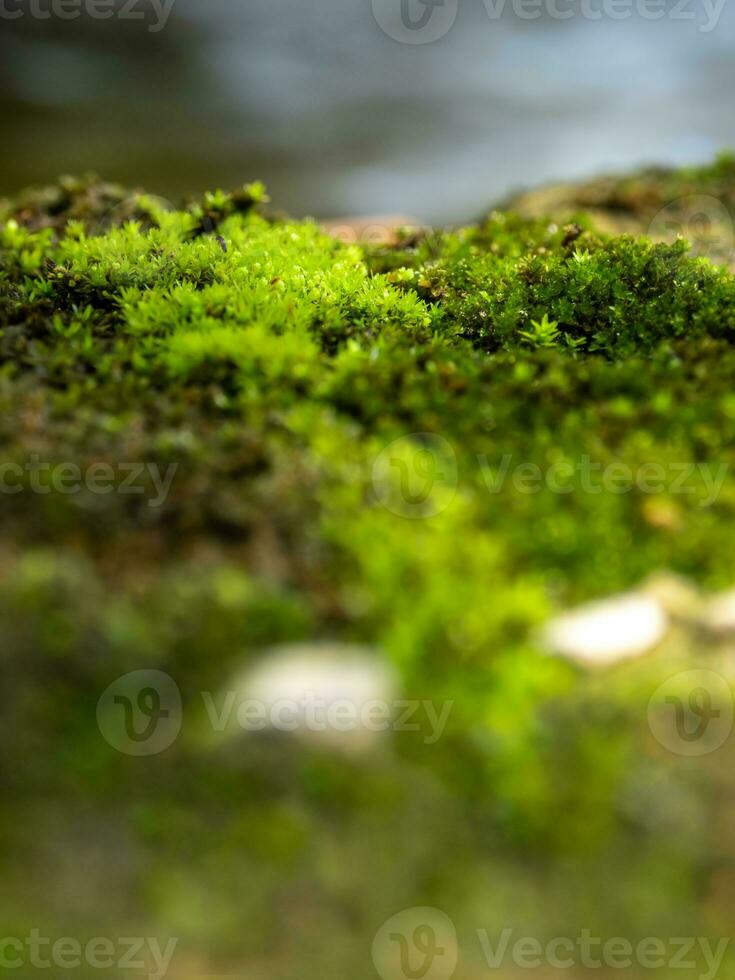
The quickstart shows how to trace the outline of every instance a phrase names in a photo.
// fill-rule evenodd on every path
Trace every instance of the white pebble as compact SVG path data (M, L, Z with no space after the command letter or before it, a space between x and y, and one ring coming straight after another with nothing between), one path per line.
M545 644L554 652L586 665L595 666L607 666L623 660L642 655L659 643L667 631L669 620L659 600L652 596L638 593L627 593L615 597L583 605L552 620L545 629Z
M248 728L252 719L262 720L262 729L280 731L341 747L362 748L390 729L398 685L395 671L374 651L358 646L327 643L317 644L306 643L269 649L258 662L239 675L231 687L235 692L238 708L248 703L247 724L242 724L243 713L238 714L240 729Z
M720 634L727 634L735 632L735 589L714 597L708 604L704 616L705 625L714 632Z

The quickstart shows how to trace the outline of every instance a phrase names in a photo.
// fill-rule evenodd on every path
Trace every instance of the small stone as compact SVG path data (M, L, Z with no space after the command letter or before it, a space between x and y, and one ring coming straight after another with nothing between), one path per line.
M714 596L707 605L703 618L704 626L719 635L735 634L735 589Z
M413 217L395 215L351 216L337 218L324 223L322 227L327 233L345 244L354 244L378 246L396 245L401 241L402 233L406 232L409 236L420 234L422 230L420 223Z
M377 652L357 645L324 643L305 643L269 649L258 662L236 677L228 693L235 706L227 732L265 730L278 731L343 748L365 748L390 729L397 690L397 678L394 671Z
M608 666L620 661L640 656L652 649L662 640L669 626L669 618L660 601L654 596L636 592L631 592L607 599L586 604L556 618L549 623L545 632L545 642L551 651L588 666Z

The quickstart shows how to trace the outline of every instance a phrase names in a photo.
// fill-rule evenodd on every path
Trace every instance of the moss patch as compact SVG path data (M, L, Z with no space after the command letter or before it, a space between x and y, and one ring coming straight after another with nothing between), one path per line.
M732 584L735 543L735 281L728 272L688 253L686 245L607 235L590 215L542 217L498 210L475 227L406 235L390 246L341 245L315 225L272 216L259 184L176 209L95 181L67 181L0 206L0 422L3 529L0 573L2 774L12 791L0 808L5 841L23 849L38 836L37 801L56 813L55 848L76 846L70 799L90 814L102 847L127 855L116 895L126 914L188 937L190 953L216 947L218 965L282 961L288 975L366 975L365 940L395 908L436 902L460 910L494 901L486 881L521 882L538 929L569 930L545 906L569 908L593 890L609 935L715 928L725 907L707 876L727 844L716 801L723 768L686 769L653 744L646 722L647 699L672 668L719 655L684 630L660 655L599 682L540 652L535 631L555 609L628 588L659 568L673 569L711 590ZM406 696L455 702L446 735L433 748L406 734L366 763L265 739L213 757L189 729L171 752L136 767L101 740L94 709L101 691L125 671L153 667L174 675L190 712L240 664L274 643L321 638L373 645L399 669ZM723 160L707 169L635 176L604 197L606 208L649 213L680 194L707 194L731 204L735 193L733 164ZM68 913L43 876L62 874L41 858L30 872L4 857L16 921ZM300 945L260 927L292 903L306 895L318 930L343 937L328 958L288 959ZM105 888L91 883L73 915L91 925L105 905ZM401 847L409 827L417 842L402 866L374 866L376 853ZM616 901L600 900L612 867L622 877ZM659 781L659 810L644 805L646 780ZM362 880L335 869L333 847ZM131 493L121 488L132 467L139 467ZM246 936L232 906L247 910ZM304 943L313 927L293 926Z

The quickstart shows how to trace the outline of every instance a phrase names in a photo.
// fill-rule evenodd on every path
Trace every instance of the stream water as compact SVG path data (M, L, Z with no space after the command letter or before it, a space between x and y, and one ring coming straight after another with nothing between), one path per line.
M735 15L730 0L520 0L429 0L403 0L405 28L398 0L175 0L169 22L155 34L144 21L35 20L29 16L0 23L0 70L6 76L0 98L0 193L65 172L90 170L170 196L261 177L276 203L295 214L399 213L430 221L468 220L510 190L556 178L570 178L650 162L672 163L705 160L723 146L735 146ZM422 17L440 39L414 44Z

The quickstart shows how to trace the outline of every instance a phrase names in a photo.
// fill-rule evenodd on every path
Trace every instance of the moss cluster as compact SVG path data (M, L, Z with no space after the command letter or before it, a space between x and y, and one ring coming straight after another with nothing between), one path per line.
M498 211L473 228L402 235L391 246L344 245L314 225L271 216L259 184L173 210L159 200L92 181L69 181L0 206L0 440L15 483L3 476L3 561L0 566L1 774L13 791L0 806L3 841L22 848L39 835L38 801L56 816L53 847L90 846L75 836L73 799L94 824L93 841L129 857L110 905L105 882L91 880L72 913L90 924L101 907L124 909L188 938L191 954L216 945L221 968L250 956L287 975L368 977L365 936L395 909L437 901L471 905L487 897L479 867L502 878L498 849L519 847L556 869L554 888L579 902L615 868L622 878L618 900L600 912L612 929L716 928L718 901L700 904L703 872L724 845L706 812L715 774L699 796L690 787L699 777L652 744L644 712L649 695L671 668L698 655L690 641L603 684L540 652L534 632L556 608L630 587L652 572L669 568L710 589L732 585L735 544L735 279L685 246L603 234L583 213L568 223ZM167 755L148 761L125 759L99 738L94 708L101 691L123 672L146 667L169 671L194 712L202 690L217 690L243 661L276 642L338 638L376 647L398 667L407 697L455 701L446 736L433 748L407 735L366 763L265 740L214 756L190 733ZM62 872L41 854L30 871L1 858L9 898L0 903L5 921L38 921L39 908L63 923L68 909L45 880ZM318 928L349 937L327 958L288 960L289 943L261 926L306 893ZM66 492L57 476L69 462L81 469L142 464L140 493ZM672 187L735 198L735 170L721 161L708 170L644 177L664 205ZM635 479L627 489L589 489L575 480L588 465L624 467ZM522 862L511 870L544 930L547 910L529 899L538 883ZM421 482L418 454L429 454L434 479L426 492L405 494L401 475ZM405 866L374 866L376 847L404 851ZM151 468L176 471L165 499L157 500ZM653 463L664 471L655 493L634 477ZM643 804L645 780L659 780L659 810ZM619 868L620 856L634 846L640 860ZM686 789L697 813L676 809ZM417 840L412 854L401 844L409 827ZM426 807L434 815L420 833L415 824ZM334 869L335 846L352 872Z
M694 237L704 232L715 238L721 231L729 240L729 250L732 254L732 215L735 202L735 154L721 154L713 164L674 169L658 167L620 176L605 177L575 184L547 186L516 195L505 201L502 207L527 217L553 216L559 220L567 220L570 215L581 212L593 218L596 225L610 233L647 234L652 223L664 211L674 233L679 229L684 232L684 237ZM707 207L703 228L698 205ZM712 252L716 255L720 250L716 247Z

